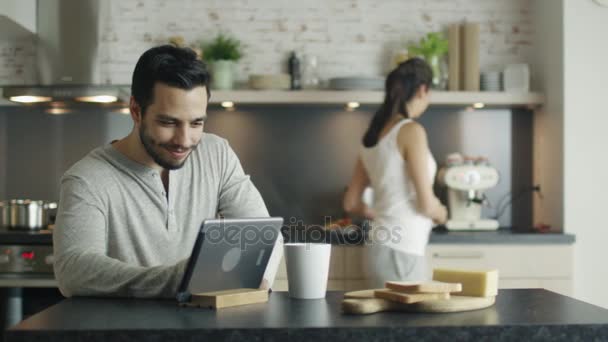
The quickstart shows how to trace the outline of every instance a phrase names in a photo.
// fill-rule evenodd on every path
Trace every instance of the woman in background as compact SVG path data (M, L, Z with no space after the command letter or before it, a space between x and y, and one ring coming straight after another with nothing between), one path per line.
M385 97L383 103L374 116L363 138L363 147L355 166L354 174L344 197L344 208L348 213L360 215L372 220L370 238L366 243L363 261L364 272L374 287L384 287L384 281L422 281L427 279L425 251L433 224L445 223L448 211L433 194L433 183L437 167L428 147L426 131L415 119L421 116L429 105L429 88L432 78L432 70L422 59L414 58L402 63L388 75L385 84ZM363 192L370 185L374 192L373 208L368 207L362 200Z

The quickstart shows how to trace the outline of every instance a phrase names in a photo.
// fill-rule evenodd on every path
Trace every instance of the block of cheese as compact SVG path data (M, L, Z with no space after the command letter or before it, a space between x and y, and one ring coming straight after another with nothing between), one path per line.
M433 280L437 281L462 284L462 291L454 294L458 295L480 297L496 296L498 291L498 270L481 270L477 271L471 270L443 269L433 269Z
M436 281L424 282L406 282L388 281L385 283L385 287L392 290L405 293L441 293L458 292L462 291L462 285L459 283L449 283Z
M410 304L424 301L444 299L450 299L450 293L418 293L416 294L404 293L386 289L386 290L374 290L374 297L379 298L386 299L392 301L406 304Z

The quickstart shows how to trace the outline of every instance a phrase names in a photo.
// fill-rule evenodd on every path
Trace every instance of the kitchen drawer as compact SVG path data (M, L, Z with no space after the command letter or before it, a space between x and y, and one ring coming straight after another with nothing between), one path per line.
M330 260L329 279L344 279L345 264L345 260L344 258L347 247L341 246L332 246ZM283 257L280 264L277 272L276 279L287 279L287 273L286 268L285 257Z
M542 288L568 296L572 296L572 279L566 278L528 278L524 279L516 278L501 278L498 286L502 289L523 288Z
M551 291L559 293L568 296L573 296L573 279L540 279L541 287Z
M327 289L327 291L344 291L345 287L345 281L343 280L328 280ZM273 292L274 291L288 291L288 280L286 279L276 279L272 287Z
M345 285L344 291L354 291L368 289L370 288L366 280L345 280L344 287Z
M537 278L536 279L532 278L525 279L519 278L508 278L506 279L502 278L499 282L499 289L509 289L532 288L542 288L541 280Z
M571 278L573 270L573 252L571 246L523 245L487 245L472 244L468 245L430 245L427 250L427 256L430 268L450 268L481 269L494 268L498 269L501 278Z
M275 291L288 291L288 283L286 279L275 279L275 280L272 286L272 290Z
M361 280L365 278L363 272L362 266L363 250L364 246L345 246L345 252L344 257L345 261L344 278L347 280Z

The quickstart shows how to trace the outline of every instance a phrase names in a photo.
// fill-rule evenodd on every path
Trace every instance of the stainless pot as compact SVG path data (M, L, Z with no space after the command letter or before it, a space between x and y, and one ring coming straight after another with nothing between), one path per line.
M46 228L52 221L57 207L57 203L53 202L17 199L14 199L9 201L0 202L1 221L1 225L13 229L17 229L34 230Z

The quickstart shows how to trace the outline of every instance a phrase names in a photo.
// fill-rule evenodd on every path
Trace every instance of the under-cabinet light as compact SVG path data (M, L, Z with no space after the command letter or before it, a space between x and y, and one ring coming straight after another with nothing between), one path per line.
M13 96L9 98L10 101L22 103L30 103L47 102L51 101L51 97L39 96L24 95L20 96Z
M223 101L222 103L221 101L221 106L226 109L230 109L234 108L234 102L230 101Z
M105 103L110 103L115 102L119 99L115 96L109 95L98 95L96 96L91 96L77 97L76 100L82 102Z
M46 110L46 113L56 115L66 114L71 112L71 111L65 108L60 108L56 107L54 108L50 108Z
M361 106L359 102L348 102L346 105L346 109L351 111Z

